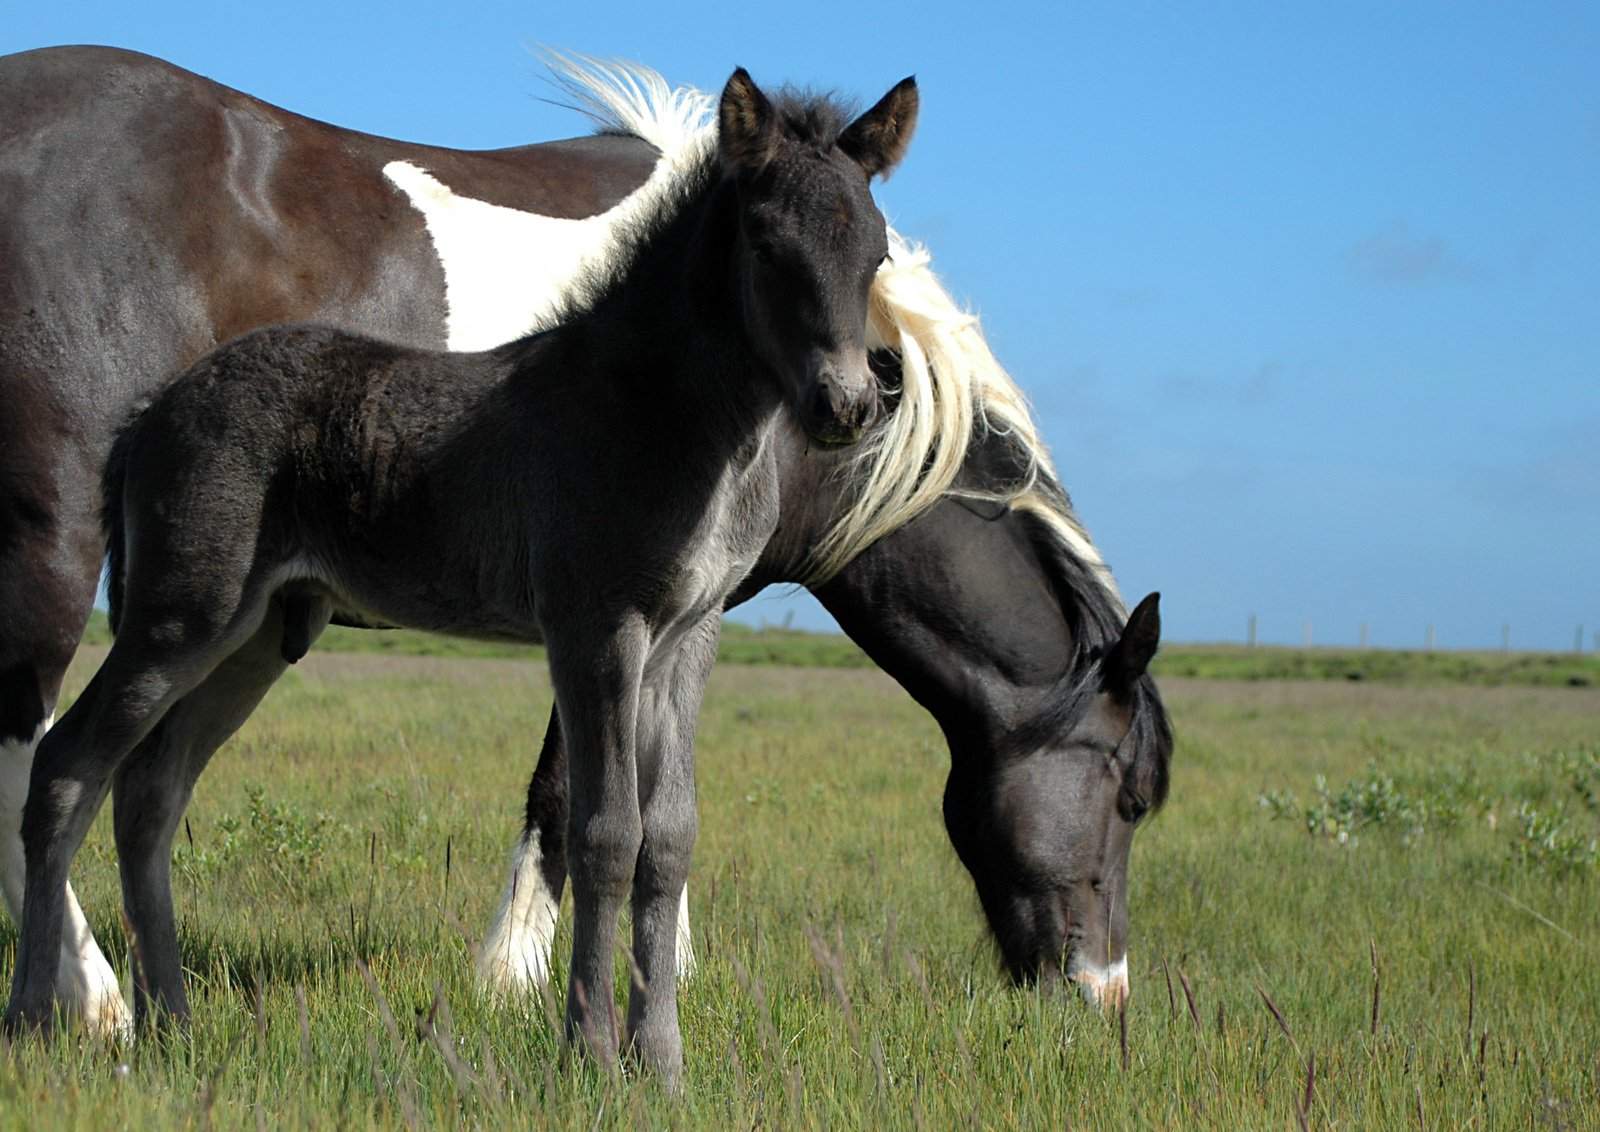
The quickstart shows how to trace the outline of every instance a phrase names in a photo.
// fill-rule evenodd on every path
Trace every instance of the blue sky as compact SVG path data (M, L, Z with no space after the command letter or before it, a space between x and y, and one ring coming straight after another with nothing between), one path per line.
M1600 6L1421 4L1019 5L833 3L668 5L497 3L0 3L0 51L91 41L145 50L297 111L368 131L466 148L510 145L582 132L580 119L550 104L530 47L538 43L648 62L674 81L716 89L736 63L764 82L795 80L875 97L908 72L922 84L923 116L905 166L878 196L895 225L929 244L950 287L980 312L997 353L1031 396L1069 489L1129 595L1160 588L1169 640L1238 640L1254 612L1264 641L1353 643L1365 622L1374 644L1419 646L1430 623L1442 647L1498 646L1505 623L1517 648L1570 648L1579 623L1593 649L1600 608ZM748 606L750 618L828 624L803 594Z

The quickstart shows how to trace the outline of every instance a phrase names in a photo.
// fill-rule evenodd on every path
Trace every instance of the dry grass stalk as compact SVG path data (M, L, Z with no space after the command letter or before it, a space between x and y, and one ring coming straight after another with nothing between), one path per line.
M840 1005L841 1011L851 1036L852 1043L858 1051L861 1045L860 1033L848 991L843 956L842 934L836 931L839 945L839 951L833 951L812 924L807 924L805 933L814 959L828 977L830 989Z
M312 1056L312 1047L308 1005L306 993L303 983L298 983L295 989L295 993L300 1042L300 1052L303 1061L309 1063Z
M1309 1132L1309 1116L1314 1093L1315 1077L1315 1053L1308 1058L1306 1077L1303 1095L1299 1102L1296 1113L1298 1125L1302 1132Z
M1375 940L1369 938L1372 976L1373 980L1369 1033L1375 1037L1378 1031L1380 1011L1381 978L1378 954L1376 949Z
M488 1038L484 1036L480 1043L481 1070L479 1076L481 1093L487 1100L492 1108L498 1109L502 1105L504 1094L504 1084L498 1065Z
M1176 1015L1175 999L1170 970L1167 959L1163 955L1162 962L1162 968L1165 979L1169 1005L1169 1021L1175 1019Z
M451 1074L458 1095L466 1097L476 1088L476 1077L460 1057L456 1050L453 1036L452 1016L440 985L436 984L433 998L427 1013L418 1023L419 1036L431 1042L437 1049Z
M925 974L913 953L908 949L903 952L903 959L920 993L928 1012L929 1020L941 1016L941 1011L935 1001ZM972 1053L959 1027L954 1033L956 1045L966 1072L970 1076L974 1069Z
M1118 1021L1120 1060L1121 1068L1125 1073L1130 1069L1130 1058L1128 1038L1127 1005L1127 1000L1124 996L1118 1003Z
M1472 1038L1475 1022L1476 988L1475 966L1469 959L1468 966L1468 1003L1466 1029L1466 1053L1470 1058L1472 1045Z
M763 1055L769 1065L777 1065L777 1034L771 1020L770 1010L765 991L764 982L758 977L752 978L740 959L734 955L732 962L737 985L751 998L756 1012L758 1037Z
M1426 1124L1422 1093L1419 1083L1414 1086L1415 1090L1415 1098L1416 1112L1418 1127L1421 1132L1425 1132L1426 1128Z
M1192 989L1185 973L1180 965L1178 972L1180 984L1185 996L1189 1013L1195 1030L1199 1031L1201 1026L1196 1003Z
M254 1019L258 1049L264 1049L266 1044L268 1029L268 1021L265 1009L264 975L258 965L252 994Z
M358 971L377 1005L380 1019L391 1040L397 1049L403 1051L404 1046L398 1025L386 999L366 963L361 957L357 956L355 962Z
M125 910L118 910L125 936L128 942L131 959L132 977L136 991L136 1003L141 1002L146 1004L150 1002L149 990L138 936Z
M1285 1036L1298 1053L1298 1045L1286 1020L1280 1009L1261 985L1257 983L1256 988L1265 1005Z

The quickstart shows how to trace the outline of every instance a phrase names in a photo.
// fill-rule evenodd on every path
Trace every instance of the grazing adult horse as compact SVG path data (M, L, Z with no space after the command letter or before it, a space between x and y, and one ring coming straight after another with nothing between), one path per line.
M1046 472L1031 490L1003 509L951 496L876 541L813 592L847 633L938 720L953 755L943 805L947 832L973 881L1008 974L1018 983L1070 981L1097 1006L1115 1005L1129 994L1127 873L1134 828L1167 794L1172 735L1148 665L1160 639L1157 597L1151 594L1126 617L1115 591L1074 528L1068 499ZM529 992L546 979L567 864L567 768L558 706L551 715L502 899L479 953L479 979L499 992ZM756 568L729 600L736 605L769 583L804 578L812 548L833 521L841 489L829 466L848 458L781 459L783 519ZM1016 484L1027 459L1016 434L990 429L976 441L954 490L983 498ZM686 897L680 910L679 970L686 975L693 965Z
M100 671L39 747L23 819L26 871L23 932L7 1022L44 1024L53 1009L68 866L115 774L130 755L140 767L137 805L119 799L117 830L127 912L139 944L142 994L181 1017L187 1013L167 869L173 835L195 779L214 750L340 608L387 624L544 643L571 753L570 865L577 911L566 1026L602 1063L616 1060L613 973L617 914L630 891L638 976L631 991L626 1040L644 1062L675 1080L683 1059L676 1012L675 924L696 828L691 739L727 596L750 570L778 522L774 434L786 408L812 441L829 447L856 441L877 407L865 343L869 287L889 245L868 182L900 161L916 118L917 90L909 78L853 121L830 99L784 93L771 101L738 69L720 95L716 141L685 158L673 183L628 231L624 253L551 328L482 353L425 352L318 326L258 330L202 358L119 435L104 475L115 642ZM209 742L179 754L159 740L140 748L170 713L207 728Z
M0 59L0 394L0 793L0 880L14 916L22 911L22 847L17 833L32 758L88 612L104 547L98 524L100 466L128 409L222 339L268 323L313 319L419 346L481 350L540 326L565 300L572 277L604 265L615 234L650 201L704 129L708 101L645 72L574 72L605 132L593 137L486 152L463 152L362 135L289 113L146 56L103 48L54 48ZM988 351L976 322L951 302L918 250L897 244L875 279L868 341L900 401L845 465L786 431L781 521L752 579L807 581L857 642L937 716L952 744L953 838L979 883L1007 901L1009 836L977 820L977 793L1017 751L1024 723L1044 719L1067 672L1081 672L1123 621L1112 580L1060 492L1019 393ZM534 789L507 901L483 954L485 975L504 986L541 973L566 857L538 847L561 827L535 811L564 801ZM1031 823L1088 832L1074 871L1098 881L1111 904L1110 941L1075 944L1066 958L1086 987L1123 988L1127 822L1084 826L1084 799L1030 794ZM69 891L57 989L63 1003L100 1028L126 1025L126 1004ZM1110 771L1131 779L1129 815L1164 795L1170 740L1154 687L1141 680L1137 715ZM1029 953L1061 954L1045 932L1035 948L990 912L1012 971L1027 973ZM1076 931L1109 918L1088 913L1080 883L1058 885ZM175 749L210 741L169 716L160 733ZM1064 720L1053 735L1033 728L1038 749L1071 758ZM112 787L133 808L140 796L136 761Z

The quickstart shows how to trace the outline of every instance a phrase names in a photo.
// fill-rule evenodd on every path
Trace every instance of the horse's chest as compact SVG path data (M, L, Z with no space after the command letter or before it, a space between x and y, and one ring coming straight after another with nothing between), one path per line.
M728 596L753 569L778 522L778 498L772 476L766 474L766 461L757 459L756 466L726 476L716 492L693 538L688 541L669 571L670 581L655 619L657 642L668 639L720 612Z

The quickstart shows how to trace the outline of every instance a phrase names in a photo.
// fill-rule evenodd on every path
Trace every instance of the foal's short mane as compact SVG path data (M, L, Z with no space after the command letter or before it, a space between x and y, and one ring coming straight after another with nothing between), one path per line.
M990 352L976 315L961 309L932 271L929 251L890 230L890 255L876 275L869 304L868 348L893 351L901 369L898 407L842 460L839 475L847 504L807 559L801 580L811 586L828 580L871 543L908 522L948 494L983 501L1026 513L1091 576L1121 619L1126 617L1113 579L1060 487L1023 393ZM660 75L646 67L550 53L547 58L559 84L601 131L633 135L657 147L666 161L677 164L685 153L709 146L715 130L713 100L700 91L670 87ZM785 90L775 101L791 129L825 147L851 119L846 106L834 99ZM1021 473L1010 482L975 487L955 484L971 446L989 436L1003 436L1021 456Z
M647 141L661 152L663 161L628 207L617 209L608 254L581 264L562 301L534 327L533 335L584 314L628 282L629 272L653 238L664 230L715 186L720 167L713 118L714 99L690 88L669 89L661 75L641 66L611 63L587 57L545 53L560 86L576 101L576 109L592 119L602 133L621 134ZM828 151L856 117L855 105L834 94L786 86L768 95L781 129L795 142Z

